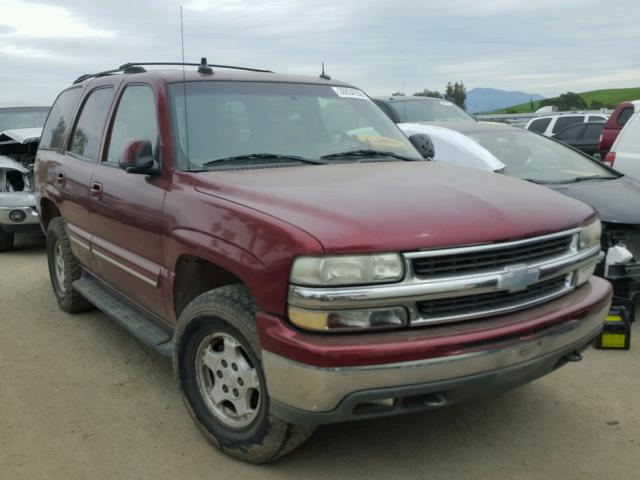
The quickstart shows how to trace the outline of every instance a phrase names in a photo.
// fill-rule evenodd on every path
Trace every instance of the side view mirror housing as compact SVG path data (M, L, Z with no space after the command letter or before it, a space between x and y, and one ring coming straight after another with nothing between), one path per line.
M434 145L431 139L428 135L424 134L415 134L408 137L413 145L423 157L423 158L431 160L435 157L435 150Z
M126 142L122 151L119 162L119 167L129 173L135 174L156 175L160 172L158 164L153 158L153 150L151 142L148 140L133 139Z

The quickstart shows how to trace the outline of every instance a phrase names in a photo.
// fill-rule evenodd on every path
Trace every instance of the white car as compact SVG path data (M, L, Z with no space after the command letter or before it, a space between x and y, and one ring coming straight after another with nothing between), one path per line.
M608 118L606 114L582 113L577 113L547 115L530 119L525 126L525 129L548 136L552 136L571 125L578 123L599 122L606 122Z
M618 135L611 149L607 155L604 161L615 169L640 181L640 112L637 106L634 112Z

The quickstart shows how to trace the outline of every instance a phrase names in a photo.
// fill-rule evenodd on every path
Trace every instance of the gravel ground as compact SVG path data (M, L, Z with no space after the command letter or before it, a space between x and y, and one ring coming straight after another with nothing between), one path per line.
M51 293L42 239L20 239L17 250L0 256L0 479L194 479L198 478L277 479L367 479L418 478L441 479L640 479L640 367L640 341L637 335L629 352L587 350L583 362L569 365L536 382L500 396L437 411L394 418L321 427L308 442L292 454L271 465L255 467L230 459L211 447L198 432L188 416L172 378L170 362L143 347L99 312L71 315L60 312Z

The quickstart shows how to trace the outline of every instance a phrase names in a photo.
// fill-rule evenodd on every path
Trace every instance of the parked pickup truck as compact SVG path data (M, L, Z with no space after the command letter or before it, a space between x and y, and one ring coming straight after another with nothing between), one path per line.
M128 64L110 71L81 77L57 98L45 127L36 162L37 193L54 295L63 311L76 312L96 306L154 349L173 358L175 375L192 418L208 440L232 456L258 464L286 454L305 440L317 424L372 418L441 407L529 382L581 357L580 352L600 333L612 297L609 283L591 275L600 255L600 224L592 207L539 186L511 178L428 162L425 136L408 139L360 89L327 77L311 78L202 65L182 71L146 70L144 64Z

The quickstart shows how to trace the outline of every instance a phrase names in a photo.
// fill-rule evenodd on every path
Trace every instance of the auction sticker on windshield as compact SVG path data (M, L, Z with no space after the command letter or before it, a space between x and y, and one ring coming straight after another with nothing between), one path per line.
M368 99L365 93L360 90L355 88L345 87L336 87L332 87L332 88L336 94L340 97L347 98L351 98Z

